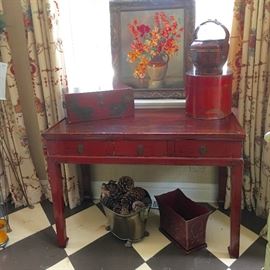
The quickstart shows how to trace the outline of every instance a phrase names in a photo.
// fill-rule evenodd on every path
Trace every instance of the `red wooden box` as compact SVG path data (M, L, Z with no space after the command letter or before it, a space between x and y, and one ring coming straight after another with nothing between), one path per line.
M168 238L172 240L177 244L181 246L186 252L186 253L190 253L191 251L206 247L205 237L207 220L211 212L209 209L193 201L184 195L184 193L179 189L175 190L161 195L155 196L159 208L160 214L160 231L164 233Z
M65 94L65 101L66 111L68 123L72 123L103 119L116 118L121 118L130 117L134 116L134 98L132 89L119 89L117 90L111 90L94 92L78 93L71 93Z
M204 119L219 119L224 118L231 113L232 95L232 75L231 73L212 75L199 75L189 72L186 75L185 85L186 99L186 111L187 115L195 118Z

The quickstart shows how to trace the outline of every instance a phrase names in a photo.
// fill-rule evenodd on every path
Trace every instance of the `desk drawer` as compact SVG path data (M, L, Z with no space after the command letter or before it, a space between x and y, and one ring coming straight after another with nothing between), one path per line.
M199 141L193 140L182 140L184 141L179 141L175 142L175 148L174 150L175 156L192 157L237 157L241 156L241 153L242 149L241 144L238 143L240 142L217 141L205 141L197 140Z
M95 156L112 155L113 153L113 143L110 141L57 141L56 143L52 142L48 142L47 145L47 150L50 155L57 155L78 156Z
M115 156L154 156L167 156L167 142L165 141L118 141L120 142L115 142L115 146L114 153Z

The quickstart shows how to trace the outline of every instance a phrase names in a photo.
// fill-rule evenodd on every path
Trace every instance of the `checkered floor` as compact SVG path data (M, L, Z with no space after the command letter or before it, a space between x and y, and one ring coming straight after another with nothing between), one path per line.
M67 234L70 238L66 249L58 248L56 244L55 229L52 212L51 202L45 201L35 206L34 209L24 208L11 213L9 217L12 230L9 234L9 241L5 249L0 250L0 270L36 270L40 269L59 270L107 270L127 270L131 269L144 270L179 270L256 270L260 270L264 262L266 240L258 235L265 224L265 220L257 217L251 213L243 211L242 216L240 247L240 259L231 259L228 255L227 248L229 244L229 217L225 210L214 209L208 220L206 234L207 247L186 255L184 251L164 236L159 230L159 211L151 208L146 230L151 233L141 241L135 244L130 248L125 247L124 242L118 239L105 229L106 219L98 205L91 202L85 202L79 207L73 210L66 209Z

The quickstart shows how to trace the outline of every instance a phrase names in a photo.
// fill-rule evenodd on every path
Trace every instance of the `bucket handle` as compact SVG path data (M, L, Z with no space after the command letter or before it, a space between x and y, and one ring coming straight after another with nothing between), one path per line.
M217 20L215 20L217 19L213 20L210 19L200 24L195 30L193 37L194 40L197 39L197 35L200 28L202 26L208 23L215 23L217 25L221 26L225 32L225 41L228 42L229 38L229 32L227 28L221 23Z

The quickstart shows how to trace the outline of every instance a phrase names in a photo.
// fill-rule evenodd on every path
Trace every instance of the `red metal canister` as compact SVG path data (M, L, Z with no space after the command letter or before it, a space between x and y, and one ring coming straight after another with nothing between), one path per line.
M231 113L232 95L232 74L228 72L224 74L210 75L200 75L196 74L192 71L186 73L185 83L186 101L186 111L187 115L195 118L204 119L221 119L226 117Z

